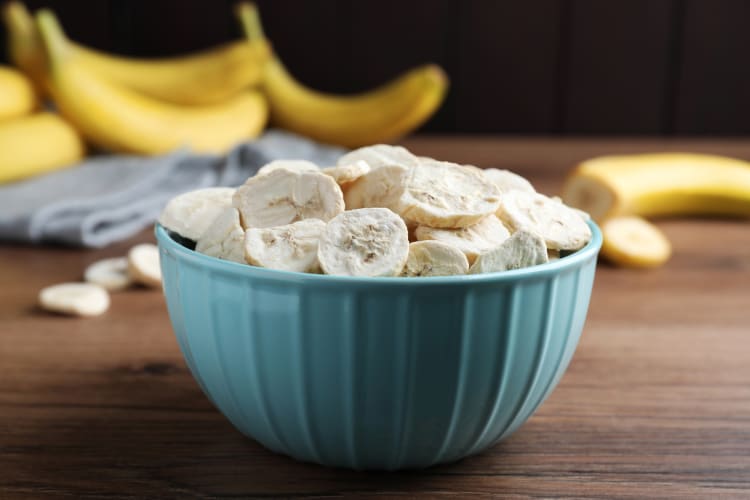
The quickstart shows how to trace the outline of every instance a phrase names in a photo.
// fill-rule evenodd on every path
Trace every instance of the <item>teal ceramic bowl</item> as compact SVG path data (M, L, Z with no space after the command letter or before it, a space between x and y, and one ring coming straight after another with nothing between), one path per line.
M242 265L199 254L177 243L161 226L156 228L167 305L174 331L190 370L205 394L236 428L269 449L303 461L357 469L392 470L423 467L453 461L479 452L510 435L530 417L555 387L572 358L586 317L602 235L592 222L593 239L584 249L553 263L509 272L436 278L354 278L284 272Z

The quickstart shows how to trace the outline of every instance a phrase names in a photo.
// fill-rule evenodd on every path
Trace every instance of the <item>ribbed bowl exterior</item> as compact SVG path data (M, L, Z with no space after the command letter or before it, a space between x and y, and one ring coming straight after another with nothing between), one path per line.
M282 272L245 266L204 256L177 244L162 227L157 227L164 287L171 322L189 368L205 394L239 430L271 450L305 461L349 468L391 470L422 467L454 461L483 450L512 433L529 418L555 387L574 353L586 317L602 235L593 223L594 239L585 249L554 263L505 273L441 278L349 278Z

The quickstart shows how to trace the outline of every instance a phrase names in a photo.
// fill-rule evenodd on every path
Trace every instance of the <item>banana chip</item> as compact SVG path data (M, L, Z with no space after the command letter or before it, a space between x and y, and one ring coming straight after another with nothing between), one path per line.
M515 190L519 190L529 192L536 192L536 191L530 182L522 176L508 170L492 168L488 168L482 171L486 177L497 186L501 193L504 193Z
M569 207L542 194L515 190L503 194L497 215L504 223L514 231L525 230L541 235L544 239L548 248L559 250L577 250L585 246L591 238L591 230L580 214Z
M265 175L277 170L281 169L299 173L306 172L316 172L320 171L319 167L314 163L303 160L275 160L264 165L257 171L256 176L261 175Z
M317 219L307 219L287 225L271 228L252 228L247 231L244 242L244 255L246 262L252 265L273 269L311 273L320 273L320 266L318 260L318 247L320 238L326 227L326 223Z
M472 274L495 272L518 269L548 262L548 255L546 246L543 238L535 233L523 230L518 230L499 246L478 256L468 272Z
M161 225L185 238L196 241L223 210L232 206L232 198L235 192L234 188L218 187L220 188L205 188L184 193L171 199L161 213L159 219Z
M229 207L216 218L211 226L197 241L196 250L201 253L222 259L240 263L245 263L243 250L243 245L245 233L240 223L239 211L233 207Z
M89 283L97 284L109 291L117 291L125 289L132 284L132 280L128 273L128 260L124 257L117 257L97 261L87 267L84 273L84 280Z
M377 207L388 208L395 205L402 191L407 171L403 166L383 166L366 173L349 186L344 195L346 210Z
M427 226L441 228L460 228L472 225L488 215L495 213L500 201L500 193L496 186L485 178L476 170L452 163L433 161L420 164L406 172L400 198L393 202L395 211L405 218Z
M267 174L251 177L245 184L238 188L233 198L233 204L239 210L242 224L245 229L256 227L263 228L280 226L306 219L315 218L327 221L344 210L344 201L342 191L336 182L329 176L319 172L293 172L286 169L277 169Z
M320 240L318 256L322 270L327 274L355 276L395 276L401 273L409 253L409 245L407 228L403 220L389 209L383 208L366 208L343 212L328 223Z
M358 179L369 172L371 168L367 162L361 160L351 164L340 165L333 167L328 167L321 170L324 174L331 176L337 183L344 190Z
M509 231L495 215L489 215L472 226L458 229L448 229L434 228L427 226L418 226L415 232L416 238L421 241L428 240L436 240L454 246L463 252L468 259L469 263L473 263L478 255L498 246L510 236Z
M469 263L467 258L461 250L454 246L439 241L427 240L410 243L409 248L409 254L401 275L409 277L445 276L466 274L469 269Z
M358 161L365 161L371 169L376 169L385 166L400 166L404 168L410 168L420 164L420 159L403 147L381 144L369 146L354 150L342 156L337 163L339 166L352 164Z
M358 179L347 192L345 201L348 209L371 207L389 208L401 216L407 221L432 227L447 228L467 227L496 211L499 203L500 192L493 184L483 177L476 167L463 166L446 162L428 161L409 169L398 166L384 166L376 169Z
M136 282L149 287L161 287L161 273L159 251L157 246L149 243L145 243L134 246L128 251L128 271L131 278Z
M109 308L110 300L109 295L103 287L90 283L63 283L45 288L39 293L39 305L47 311L82 317L102 315Z

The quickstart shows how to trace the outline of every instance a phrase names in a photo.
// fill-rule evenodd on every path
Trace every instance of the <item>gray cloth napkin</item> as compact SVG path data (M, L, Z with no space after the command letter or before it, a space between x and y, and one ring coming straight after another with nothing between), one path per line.
M179 193L211 186L235 186L241 184L261 166L274 159L306 159L323 166L332 165L344 151L338 148L320 144L289 133L273 130L252 142L238 145L225 157L192 155L182 150L161 157L108 156L95 157L72 168L0 187L0 240L22 242L50 242L89 247L102 247L131 236L154 222L167 201Z

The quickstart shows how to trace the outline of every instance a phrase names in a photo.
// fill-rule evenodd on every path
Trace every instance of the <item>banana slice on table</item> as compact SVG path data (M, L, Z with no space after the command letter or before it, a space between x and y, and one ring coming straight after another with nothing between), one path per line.
M283 169L298 173L307 172L317 172L321 170L316 164L305 160L275 160L266 164L259 169L255 175L264 175L279 169Z
M502 221L515 232L519 230L527 230L541 235L544 239L548 248L560 250L577 250L585 246L591 238L591 230L581 216L571 208L542 194L515 190L503 194L497 214Z
M131 277L136 282L149 287L157 287L161 286L161 270L159 260L159 253L158 249L154 244L138 244L129 250L128 257L128 270Z
M495 272L517 269L545 263L549 261L545 241L540 235L526 230L518 230L499 246L478 256L468 272L472 274Z
M331 176L337 183L344 190L358 179L369 172L371 168L367 162L360 160L350 164L339 165L332 167L323 168L321 171L325 174Z
M77 316L95 316L103 314L109 308L110 302L109 294L103 287L90 283L64 283L44 288L39 294L39 303L42 308L48 311Z
M159 219L161 225L185 238L196 240L204 233L221 212L232 205L232 197L235 192L234 188L219 187L200 189L184 193L171 199L161 213Z
M222 259L245 264L243 245L245 236L245 232L240 223L239 211L233 207L229 207L224 210L213 222L210 226L197 241L196 246L196 251L204 254Z
M326 274L356 276L395 276L401 273L409 253L409 245L407 229L403 220L389 209L383 208L365 208L343 212L329 221L321 237L318 250L318 258L322 269Z
M421 241L432 240L443 242L455 247L462 251L468 259L469 263L473 263L477 256L502 244L510 235L509 231L495 215L489 215L475 224L466 228L452 229L435 228L427 226L418 226L415 232L416 239Z
M502 169L492 168L488 168L483 170L484 175L497 186L501 193L505 193L509 191L516 190L531 192L536 192L536 191L530 182L525 178L511 171Z
M439 241L427 240L410 243L408 257L401 276L415 277L462 275L468 272L469 264L466 256L461 250L454 246Z
M659 229L644 219L636 216L621 216L608 219L602 224L603 242L601 252L603 257L618 265L637 268L649 268L659 266L668 260L672 252L670 242Z
M132 280L128 272L128 259L124 257L119 257L100 260L89 265L84 272L84 280L89 283L93 283L102 287L109 291L116 291L125 289L132 284Z
M400 166L406 168L414 167L420 163L419 158L414 155L404 147L382 144L378 144L357 149L345 154L337 161L337 166L348 165L361 161L365 161L373 170L384 166Z
M253 227L273 227L285 225L305 219L315 218L327 221L344 211L344 201L341 189L331 177L319 172L294 172L284 169L278 169L268 174L249 178L244 184L238 188L233 198L233 205L239 210L243 227L247 229Z
M257 266L273 269L312 273L320 273L320 267L318 259L318 252L319 240L326 227L326 223L318 219L307 219L287 225L269 228L248 228L244 241L244 257L247 263Z

